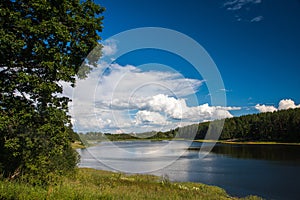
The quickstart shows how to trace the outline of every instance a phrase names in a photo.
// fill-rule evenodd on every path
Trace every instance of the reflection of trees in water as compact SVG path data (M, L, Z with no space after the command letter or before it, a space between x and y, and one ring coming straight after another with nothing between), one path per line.
M213 148L212 152L218 154L223 154L231 157L245 159L259 159L277 161L293 161L300 162L300 146L284 145L234 145L222 144L218 144Z

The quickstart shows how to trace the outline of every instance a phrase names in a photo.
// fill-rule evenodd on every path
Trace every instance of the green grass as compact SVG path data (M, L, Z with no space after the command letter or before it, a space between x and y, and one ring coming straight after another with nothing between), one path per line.
M62 181L56 185L46 187L34 186L19 182L11 182L4 180L0 180L0 199L29 200L34 200L45 199L49 200L70 199L86 200L101 199L131 199L135 200L144 199L170 199L174 200L179 199L195 199L199 200L203 199L207 200L212 199L225 199L239 199L230 196L222 189L217 187L196 183L173 183L166 179L150 175L127 175L105 171L90 169L78 169L78 173L71 176L62 178ZM255 200L260 198L254 196L250 196L243 199Z

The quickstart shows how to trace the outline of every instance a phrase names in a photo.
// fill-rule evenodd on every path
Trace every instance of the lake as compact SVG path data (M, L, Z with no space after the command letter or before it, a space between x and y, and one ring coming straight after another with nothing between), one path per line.
M299 199L300 193L300 146L292 145L248 145L226 144L217 144L213 147L211 143L203 143L183 141L124 141L120 142L103 142L98 145L84 149L77 150L81 156L80 167L85 167L105 170L120 171L127 173L147 173L166 177L173 181L182 181L199 182L224 188L231 195L241 197L248 195L257 195L269 199ZM192 150L186 149L190 146ZM212 151L208 152L212 147Z

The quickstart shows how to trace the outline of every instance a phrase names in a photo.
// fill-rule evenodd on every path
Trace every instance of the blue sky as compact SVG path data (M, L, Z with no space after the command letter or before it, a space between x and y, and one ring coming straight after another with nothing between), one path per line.
M299 90L300 82L299 76L300 72L300 0L294 0L197 0L99 0L98 3L106 8L103 33L99 33L104 40L123 31L143 27L161 27L171 29L182 33L192 38L202 45L214 61L222 77L226 90L227 106L231 108L238 107L240 109L227 109L232 116L275 110L281 107L296 107L300 102L300 94ZM137 71L135 70L147 71L147 65L140 69L138 66L149 63L159 63L168 66L177 71L186 79L193 80L198 87L195 94L198 99L198 106L206 103L210 106L209 93L202 76L197 75L188 62L167 52L148 49L148 50L132 52L117 59L115 69L120 70L119 67L129 65L134 67L128 70ZM137 124L138 107L129 111ZM118 129L112 125L102 127L104 131L114 131ZM190 99L186 96L186 102L188 106L197 106ZM160 115L166 114L160 109ZM292 99L281 102L278 106L280 101L286 99ZM167 113L167 115L172 117L172 113ZM135 131L124 128L125 131ZM164 94L169 97L173 95ZM173 126L168 124L167 128ZM182 99L178 96L177 100Z

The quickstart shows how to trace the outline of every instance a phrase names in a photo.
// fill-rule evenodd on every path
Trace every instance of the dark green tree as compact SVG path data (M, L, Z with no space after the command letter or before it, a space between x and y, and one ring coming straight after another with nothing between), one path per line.
M0 89L1 93L0 102L0 174L12 179L18 177L22 174L26 177L34 177L30 181L40 184L46 183L58 175L63 174L76 166L77 155L70 145L70 120L67 114L69 99L60 95L64 91L60 82L64 81L74 85L76 74L83 78L100 57L100 50L87 58L86 57L93 48L102 48L97 43L100 39L99 34L102 30L102 15L104 8L90 0L83 1L73 0L1 0L0 7ZM79 69L83 62L87 63L80 72Z

